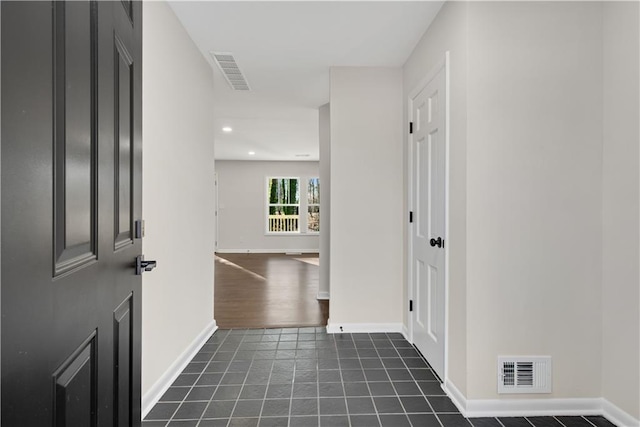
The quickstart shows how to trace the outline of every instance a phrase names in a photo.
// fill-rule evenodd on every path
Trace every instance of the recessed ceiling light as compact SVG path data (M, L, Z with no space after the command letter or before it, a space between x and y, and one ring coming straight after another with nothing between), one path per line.
M295 154L295 157L310 157L310 154Z
M232 128L227 126L225 127L224 128L223 126L222 131L227 133L232 132Z
M249 151L248 154L252 156L256 154L255 153L254 151Z

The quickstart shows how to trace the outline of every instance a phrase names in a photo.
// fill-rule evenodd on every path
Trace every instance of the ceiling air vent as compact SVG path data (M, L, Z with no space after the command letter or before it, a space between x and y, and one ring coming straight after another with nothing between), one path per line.
M519 393L551 393L551 373L552 371L551 356L510 357L500 356L498 359L498 394Z
M222 53L210 52L212 57L222 72L229 85L235 90L244 91L249 91L250 89L246 80L237 64L235 59L231 53Z

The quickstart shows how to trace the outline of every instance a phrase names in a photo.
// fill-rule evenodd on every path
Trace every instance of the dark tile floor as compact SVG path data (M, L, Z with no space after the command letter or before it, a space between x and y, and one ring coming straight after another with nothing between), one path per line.
M327 334L325 328L288 328L278 329L218 330L196 356L143 421L143 427L212 427L259 426L288 427L348 426L355 427L459 427L520 427L609 427L614 426L602 417L464 418L441 389L440 383L420 354L399 334Z

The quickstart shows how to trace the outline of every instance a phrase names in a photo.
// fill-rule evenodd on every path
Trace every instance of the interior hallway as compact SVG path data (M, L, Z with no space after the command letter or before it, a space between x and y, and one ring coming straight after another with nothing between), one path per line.
M318 254L289 255L281 254L255 254L215 254L215 278L214 309L217 325L221 328L267 328L317 326L326 326L328 317L329 301L317 301L319 270L317 263Z
M615 427L600 416L476 418L467 420L460 414L423 358L400 333L327 334L325 328L307 328L218 330L200 350L143 421L143 427L267 427L557 427Z

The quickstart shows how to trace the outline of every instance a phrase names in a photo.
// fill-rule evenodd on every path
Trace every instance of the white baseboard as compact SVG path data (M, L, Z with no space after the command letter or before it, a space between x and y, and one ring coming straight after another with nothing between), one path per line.
M446 380L442 387L461 413L467 418L484 417L561 416L578 416L601 415L619 427L640 427L640 420L636 419L604 398L552 398L524 399L467 399L452 382Z
M446 379L442 385L442 388L457 408L459 412L466 415L466 409L467 401L465 397L462 393L452 382Z
M317 300L330 300L330 296L329 292L318 292L317 295Z
M319 253L319 249L223 249L219 248L214 252L219 253L230 253L234 254L239 253L276 253L280 254L293 253L307 254L312 253Z
M171 365L167 370L156 382L142 397L142 419L144 419L161 397L202 347L218 328L214 319L203 330Z
M385 332L394 333L402 333L402 323L344 323L338 324L331 323L330 318L327 325L327 333L331 333L331 334L344 332L345 333L381 333Z
M406 340L410 342L412 341L409 338L409 333L407 325L404 325L403 323L402 328L402 332L401 332Z
M499 416L503 417L524 416L551 416L564 415L568 416L589 415L601 415L602 411L601 398L543 398L541 399L496 399L482 400L478 399L468 400L465 413L467 417L484 417L488 416L493 417Z
M636 419L631 415L615 405L606 399L602 399L602 415L617 426L624 427L640 427L640 419Z

